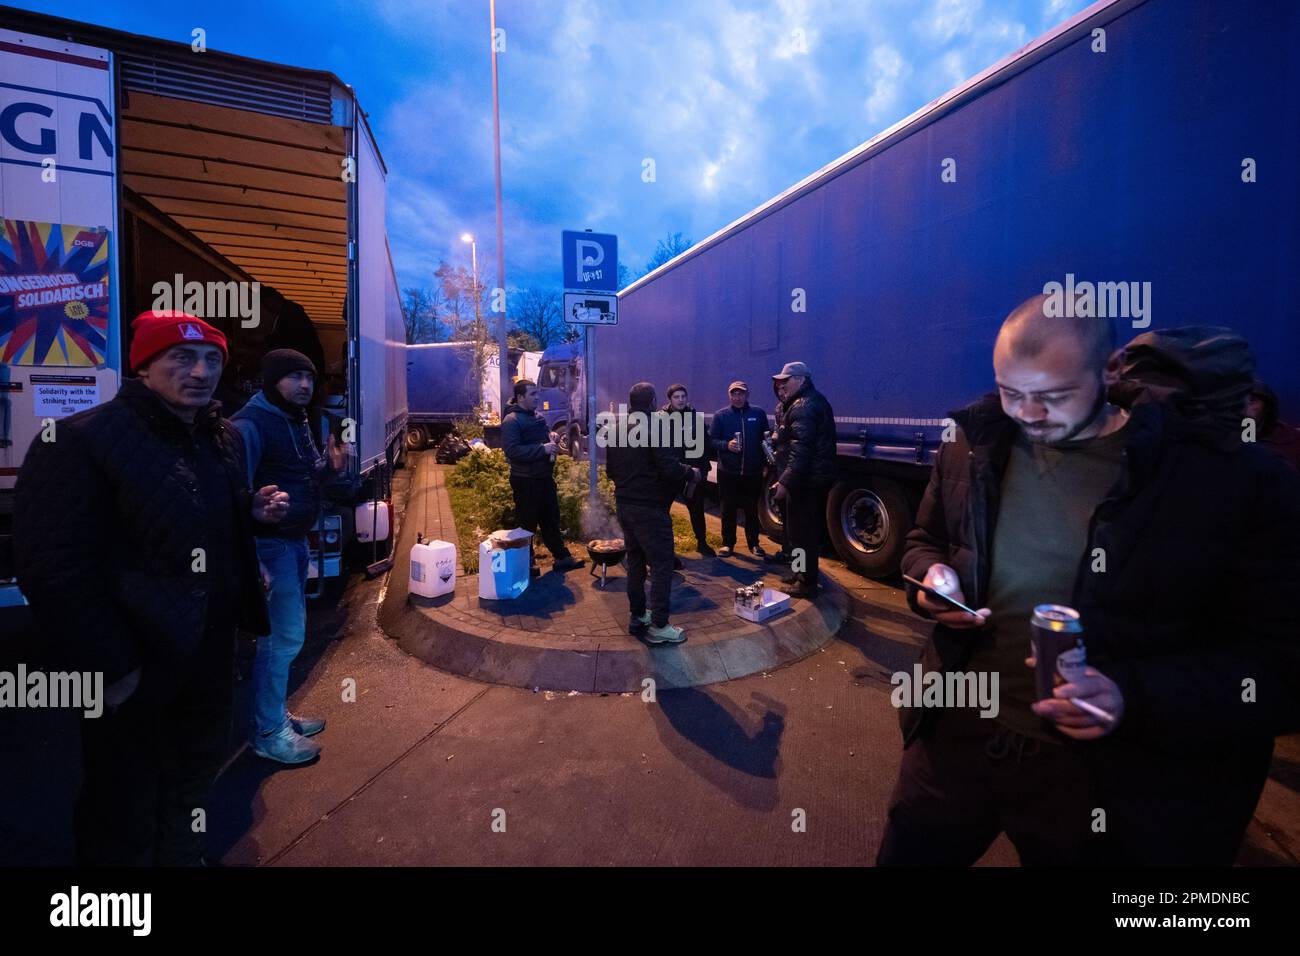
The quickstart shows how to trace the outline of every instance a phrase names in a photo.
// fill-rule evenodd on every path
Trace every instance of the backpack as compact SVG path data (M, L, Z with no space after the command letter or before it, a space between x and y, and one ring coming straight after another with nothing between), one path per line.
M1188 326L1139 334L1111 359L1109 371L1118 371L1119 381L1110 387L1109 401L1127 409L1147 400L1164 403L1194 428L1220 437L1229 432L1239 441L1246 399L1255 384L1255 359L1247 341L1232 329L1208 326Z

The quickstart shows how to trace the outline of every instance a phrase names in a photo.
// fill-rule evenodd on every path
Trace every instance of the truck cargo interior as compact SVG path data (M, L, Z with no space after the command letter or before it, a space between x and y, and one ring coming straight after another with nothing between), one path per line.
M154 305L156 282L172 287L178 275L185 281L261 283L256 320L236 314L209 318L232 338L231 357L221 396L227 404L242 404L240 394L257 389L259 357L271 348L289 347L303 352L331 374L325 390L341 391L346 387L347 191L342 175L348 130L343 127L283 118L244 110L130 91L122 103L121 146L122 180L125 187L123 321Z

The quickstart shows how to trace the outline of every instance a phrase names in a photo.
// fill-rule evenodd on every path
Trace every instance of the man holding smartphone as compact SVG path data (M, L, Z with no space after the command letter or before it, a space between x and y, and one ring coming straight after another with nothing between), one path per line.
M993 358L997 392L952 415L959 432L940 452L903 559L904 573L974 609L972 614L909 585L911 607L937 624L921 658L925 670L998 673L1001 698L996 719L960 707L902 710L905 751L878 862L972 864L1006 831L1025 864L1097 861L1151 864L1232 864L1267 773L1274 736L1300 724L1300 607L1276 600L1300 575L1300 480L1237 433L1215 432L1144 396L1124 410L1106 402L1119 363L1108 363L1114 344L1108 320L1047 316L1041 295L1013 310L999 332ZM1084 675L1038 701L1028 660L1032 608L1044 603L1064 604L1080 612L1088 662ZM1212 487L1214 520L1196 520Z

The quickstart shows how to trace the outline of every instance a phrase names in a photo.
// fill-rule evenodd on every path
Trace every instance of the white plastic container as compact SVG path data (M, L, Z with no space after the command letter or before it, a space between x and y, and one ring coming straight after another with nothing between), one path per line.
M389 507L387 501L368 501L355 507L356 540L360 542L383 541L388 539L390 532L390 524Z
M519 528L508 531L497 531L479 544L479 595L481 599L498 600L511 600L523 594L530 582L530 561L532 533Z
M791 605L791 600L790 596L781 591L770 588L764 588L762 594L762 605L756 608L744 606L737 602L735 606L735 613L742 618L755 623L761 623L789 609Z
M435 598L455 591L457 559L455 544L440 540L434 540L429 542L418 541L412 547L410 555L410 578L409 593L428 598Z

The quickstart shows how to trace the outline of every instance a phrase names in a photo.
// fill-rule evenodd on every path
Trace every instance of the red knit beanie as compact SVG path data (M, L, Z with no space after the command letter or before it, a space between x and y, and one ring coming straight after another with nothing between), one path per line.
M133 373L159 354L174 345L192 343L204 343L217 346L222 352L223 362L228 359L227 339L223 333L200 318L181 311L164 311L154 310L140 313L132 323L133 333L129 356L130 369Z

